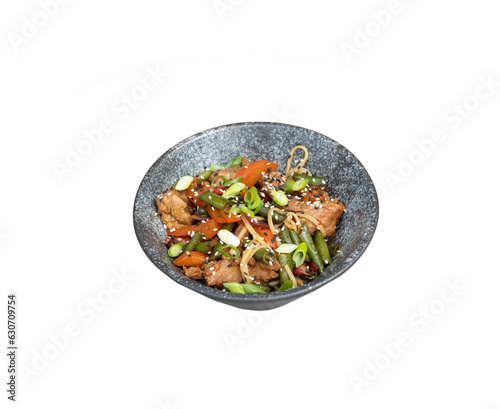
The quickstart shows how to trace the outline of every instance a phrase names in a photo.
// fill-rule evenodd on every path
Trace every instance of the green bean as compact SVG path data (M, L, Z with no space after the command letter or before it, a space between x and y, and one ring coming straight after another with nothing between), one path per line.
M207 216L209 215L207 211L202 207L197 207L196 211L195 212L196 215L199 216Z
M236 223L226 223L221 226L221 230L225 230L232 231L235 224Z
M320 186L324 186L326 183L325 179L321 177L310 176L305 174L295 173L293 177L297 181L301 179L307 179L309 185Z
M211 241L203 241L199 243L198 244L195 249L195 251L207 254L210 252L211 248Z
M338 256L342 249L342 243L340 242L330 247L329 248L329 252L332 258L334 258Z
M223 241L218 241L216 245L213 248L209 258L210 260L214 260L220 256L222 255L221 251L224 247L224 243L221 242Z
M290 280L291 281L286 271L282 266L279 271L279 277L280 285L282 285L286 282Z
M185 247L184 251L186 252L189 251L194 251L196 247L200 242L204 235L203 233L198 231L198 232L195 233Z
M244 238L241 242L241 245L243 249L247 249L245 248L249 245L248 244L253 240L248 237Z
M211 205L212 206L220 210L224 210L229 204L229 200L215 193L210 192L208 191L204 191L200 196L200 200Z
M314 242L318 251L319 254L324 264L326 265L331 263L331 260L329 252L328 247L323 236L320 231L316 231L314 237Z
M275 210L274 210L272 215L272 219L274 223L281 223L286 219L287 215L288 214ZM267 203L266 205L263 205L257 213L259 215L263 217L267 218L270 207Z
M287 227L285 227L279 232L279 236L282 242L283 243L290 244L294 244L291 238L290 231Z
M208 180L211 175L213 172L210 170L206 170L201 172L200 172L198 176L198 180L201 182Z
M290 230L290 234L293 244L299 245L301 242L298 235L297 234L294 230ZM311 260L309 255L306 252L305 257L305 261L309 262Z
M297 234L294 230L289 230L289 233L293 244L299 245L300 244L300 240Z
M261 248L261 249L257 251L254 255L254 257L257 261L269 264L272 264L276 258L275 257L274 253L267 248Z
M293 263L291 255L292 254L276 253L278 262L279 262L282 267L285 267L287 264L290 268L292 272L293 270Z
M318 268L320 273L324 271L324 265L322 260L315 245L312 237L310 233L308 228L307 223L304 222L302 226L301 231L299 237L307 246L309 255Z

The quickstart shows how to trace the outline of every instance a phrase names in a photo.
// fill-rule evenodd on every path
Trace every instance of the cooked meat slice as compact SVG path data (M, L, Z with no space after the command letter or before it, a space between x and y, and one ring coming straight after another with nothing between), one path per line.
M321 192L324 196L320 196L314 192L307 196L295 196L290 199L286 208L291 211L308 215L319 221L325 229L327 237L335 234L336 225L345 209L345 207L342 203L338 203L338 199L330 200L325 192ZM317 229L316 225L307 219L304 219L308 225L310 233L314 234Z
M281 186L286 182L283 177L280 173L276 172L270 172L269 174L265 174L257 181L257 185L260 191L262 191L270 196L272 189L279 190Z
M172 187L168 191L156 199L156 203L158 208L158 213L161 214L161 219L164 224L167 225L168 229L179 228L191 225L194 221L192 215L196 209L190 202L185 192L179 192Z
M220 287L226 282L234 282L238 283L242 282L242 278L240 270L240 264L241 258L234 260L225 260L213 261L208 263L203 266L203 274L207 282L207 286L215 286Z
M279 276L277 272L280 268L279 262L275 260L272 264L262 263L264 262L258 262L253 258L251 258L248 263L248 268L249 276L253 278L256 282L265 283Z
M215 171L210 177L209 179L212 183L215 179L216 180L213 184L217 187L222 187L224 183L224 178L223 180L221 176L223 176L228 179L232 180L235 179L236 174L243 168L240 166L235 166L226 169Z
M190 278L195 279L199 279L203 278L203 272L201 268L199 267L184 267L183 270L185 275Z

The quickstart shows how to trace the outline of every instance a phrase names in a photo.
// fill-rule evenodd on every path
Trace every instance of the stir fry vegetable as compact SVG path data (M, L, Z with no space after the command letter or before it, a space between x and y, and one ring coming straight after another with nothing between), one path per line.
M285 291L307 284L328 268L327 273L338 265L331 261L340 254L341 244L331 245L335 232L335 228L345 207L327 194L325 178L311 175L304 167L308 157L307 148L300 146L293 149L292 154L299 148L303 150L306 156L292 168L292 158L288 159L286 172L278 173L278 164L267 160L258 160L251 162L244 156L237 156L226 162L225 166L214 164L204 168L195 176L186 175L181 177L161 195L156 200L161 220L167 231L166 254L181 271L187 277L211 287L237 294L258 296L271 291Z

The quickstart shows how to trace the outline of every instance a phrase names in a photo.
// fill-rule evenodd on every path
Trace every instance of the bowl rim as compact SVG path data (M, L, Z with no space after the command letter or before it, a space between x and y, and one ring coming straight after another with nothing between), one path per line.
M337 141L318 132L299 126L276 122L256 121L258 122L240 122L217 126L197 133L178 142L159 157L148 170L140 183L135 196L133 210L133 221L135 233L141 247L152 263L167 276L179 284L205 296L229 304L233 302L242 305L268 302L272 305L278 301L286 302L291 301L316 290L341 276L356 263L366 250L372 240L378 225L379 215L379 201L377 191L372 179L365 167L353 153ZM159 165L168 157L188 143L209 133L231 128L243 127L248 125L259 126L271 126L286 127L307 132L318 136L328 142L337 144L354 158L365 173L373 194L373 203L374 211L370 213L363 236L354 251L336 267L333 272L328 272L329 267L325 271L321 280L316 279L303 286L280 292L272 292L264 294L242 294L226 292L210 287L191 279L176 271L163 261L149 244L142 227L141 219L139 215L138 207L143 186Z

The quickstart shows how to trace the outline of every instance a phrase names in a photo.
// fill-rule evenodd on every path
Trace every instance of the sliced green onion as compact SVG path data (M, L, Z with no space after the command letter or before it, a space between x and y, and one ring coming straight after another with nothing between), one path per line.
M223 283L224 287L230 291L232 293L246 294L241 284L237 283Z
M237 214L241 213L241 207L237 205L233 205L228 212L229 216L231 214Z
M236 182L230 186L222 196L224 198L228 199L232 197L234 197L240 194L246 187L246 185L240 182Z
M295 191L299 191L303 189L307 186L309 180L305 178L301 178L296 181L290 180L286 180L283 190L286 192Z
M293 288L293 284L292 280L287 280L289 281L284 282L281 286L278 291L284 291Z
M190 186L194 179L192 176L184 176L180 178L175 187L175 188L177 191L181 191L185 190Z
M168 251L168 255L173 258L180 256L183 251L183 249L184 245L179 243L172 245Z
M276 191L274 188L271 193L272 199L273 197L274 202L280 206L284 206L288 204L288 199L285 193L286 192L280 191L282 190Z
M235 246L231 245L223 245L223 247L219 248L217 251L222 255L228 258L232 259L236 259L240 257L241 255L241 253ZM224 250L227 248L233 249L232 250L236 253L233 255L229 254Z
M228 245L231 245L236 247L240 245L240 241L237 236L234 235L234 234L227 230L223 229L222 229L217 232L217 235L221 241Z
M230 167L239 166L241 166L242 162L242 157L235 157L229 161L225 167L226 169Z
M210 165L208 168L208 170L215 171L224 169L224 167L217 165Z
M255 210L260 206L262 205L262 200L259 196L257 189L253 186L245 193L244 198L244 200L250 210Z
M269 292L270 289L267 291L259 286L249 283L244 283L246 284L241 284L241 286L246 294L263 293Z
M304 262L306 257L307 251L307 247L306 243L300 243L294 253L292 257L294 263L296 267L297 267L301 266Z
M294 191L299 191L303 189L307 186L308 182L308 180L303 178L304 179L300 179L293 184L292 189Z
M225 180L225 182L223 186L226 187L231 185L235 183L241 182L243 178L244 177L241 177L236 179L230 180Z
M298 246L294 244L290 244L284 243L286 244L281 244L275 251L278 253L285 254L289 254L293 252Z
M242 205L241 204L240 208L243 213L247 214L251 217L253 217L255 216L254 212L247 207L248 206Z
M286 180L285 184L283 188L283 189L285 192L289 192L293 190L292 189L295 183L295 181L291 180Z

